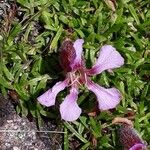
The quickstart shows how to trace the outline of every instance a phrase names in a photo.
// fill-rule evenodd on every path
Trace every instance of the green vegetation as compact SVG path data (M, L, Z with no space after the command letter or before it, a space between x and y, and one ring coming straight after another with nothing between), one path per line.
M15 91L19 98L19 103L16 108L16 111L23 116L30 114L37 119L39 125L42 125L42 115L52 119L57 120L67 134L64 134L64 149L69 149L69 145L73 146L72 142L82 150L89 149L116 150L116 142L115 127L111 123L112 119L117 116L124 117L132 117L135 127L146 141L150 144L150 86L150 44L149 40L150 36L150 5L149 0L139 0L135 1L127 0L118 0L114 3L110 0L91 0L87 1L83 0L17 0L16 6L4 16L1 22L0 39L0 91L6 96L8 91ZM61 121L60 117L58 113L59 104L65 96L67 91L61 92L57 98L58 105L50 108L46 108L39 104L36 99L41 94L47 89L51 88L56 82L63 79L62 71L59 65L58 54L59 56L59 48L63 40L68 37L75 41L78 38L84 38L84 53L87 63L87 67L90 67L95 60L98 51L102 45L107 44L113 45L125 59L125 65L119 69L115 69L113 73L104 72L93 79L102 86L109 87L116 87L122 92L122 101L116 110L98 113L93 117L88 115L91 111L96 102L95 96L83 87L78 101L79 105L85 110L80 118L76 121L72 123Z

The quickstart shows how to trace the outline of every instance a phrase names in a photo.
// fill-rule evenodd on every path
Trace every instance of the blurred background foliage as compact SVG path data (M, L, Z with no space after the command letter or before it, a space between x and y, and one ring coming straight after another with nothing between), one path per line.
M66 38L70 38L74 41L78 38L84 38L84 54L88 68L94 63L97 53L102 45L107 44L113 45L121 54L125 60L125 65L119 69L115 69L113 73L104 72L100 75L93 78L97 83L108 88L114 86L120 90L122 94L122 101L116 109L111 111L98 113L94 116L89 115L96 102L95 96L82 87L78 102L83 109L83 113L79 120L72 123L65 122L62 125L66 134L64 134L64 149L73 149L73 147L83 150L86 149L100 149L105 150L116 149L116 141L114 126L110 123L114 117L118 116L131 118L133 120L135 127L141 134L144 139L150 144L150 86L150 40L150 5L149 0L139 0L135 1L129 0L106 0L102 1L98 0L91 0L87 1L83 0L18 0L15 2L10 2L10 7L1 7L3 14L1 18L0 43L0 91L5 96L9 95L18 100L16 107L17 112L23 116L27 116L30 114L37 119L39 125L41 125L43 116L47 117L51 120L57 120L57 122L62 123L59 117L59 105L68 91L61 92L58 97L58 104L52 108L46 108L37 103L36 98L42 93L51 87L59 80L64 78L59 62L59 48L62 42Z

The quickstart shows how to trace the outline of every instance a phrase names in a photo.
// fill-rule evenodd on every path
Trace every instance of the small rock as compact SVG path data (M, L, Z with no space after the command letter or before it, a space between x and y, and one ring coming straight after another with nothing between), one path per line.
M7 120L7 123L12 123L14 121L10 120Z
M21 150L17 147L13 147L13 150Z

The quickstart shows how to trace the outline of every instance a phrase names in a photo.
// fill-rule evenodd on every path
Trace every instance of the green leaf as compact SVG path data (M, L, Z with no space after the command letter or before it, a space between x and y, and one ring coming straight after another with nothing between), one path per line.
M80 134L74 129L72 125L67 122L64 122L64 124L66 127L67 128L80 140L84 143L85 143L89 142Z
M84 38L85 36L83 32L79 29L75 29L75 30L79 35L81 38Z
M14 76L13 75L8 69L6 66L7 65L2 64L4 65L2 66L4 74L9 81L13 81L14 80Z
M26 103L24 101L20 101L20 103L19 103L21 107L21 110L22 116L27 117L28 113L28 111Z
M16 82L14 85L15 92L16 91L21 99L27 101L29 100L29 95L27 90L26 90L22 87L20 87Z
M100 133L101 129L100 124L96 122L98 121L94 120L94 118L90 117L90 123L92 130L91 128L92 132L96 138L100 137Z
M91 143L89 142L87 143L80 148L80 150L87 150L89 147Z
M64 127L64 133L65 131L64 136L64 150L69 150L69 144L68 131L66 127Z
M45 76L40 76L32 79L28 81L28 84L34 85L38 84L36 83L42 80L45 80L52 79L48 76L50 75L43 75Z
M68 19L65 15L60 15L59 20L63 22L64 24L68 24L69 20Z
M22 28L22 26L19 22L17 25L17 22L11 30L7 41L7 42L9 46L13 45L13 41L14 39L19 33Z
M141 42L142 40L138 37L139 36L133 33L131 31L130 34L135 40L135 41L140 48L141 49L143 49L143 43Z
M63 30L62 26L60 26L57 32L50 45L50 51L56 48L57 46L58 41L63 31Z
M134 7L132 7L134 6L130 4L129 6L128 4L128 8L135 20L138 26L140 23L138 16Z
M13 89L13 86L10 84L12 83L6 80L5 79L1 74L0 76L0 85L1 85L6 88L9 89Z

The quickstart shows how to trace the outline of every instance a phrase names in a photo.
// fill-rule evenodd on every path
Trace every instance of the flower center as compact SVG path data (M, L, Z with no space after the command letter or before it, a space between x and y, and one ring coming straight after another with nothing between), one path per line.
M70 81L70 82L69 86L78 87L76 86L81 86L82 84L86 84L87 82L87 74L85 72L84 68L78 68L78 69L72 72L70 72L67 74Z

